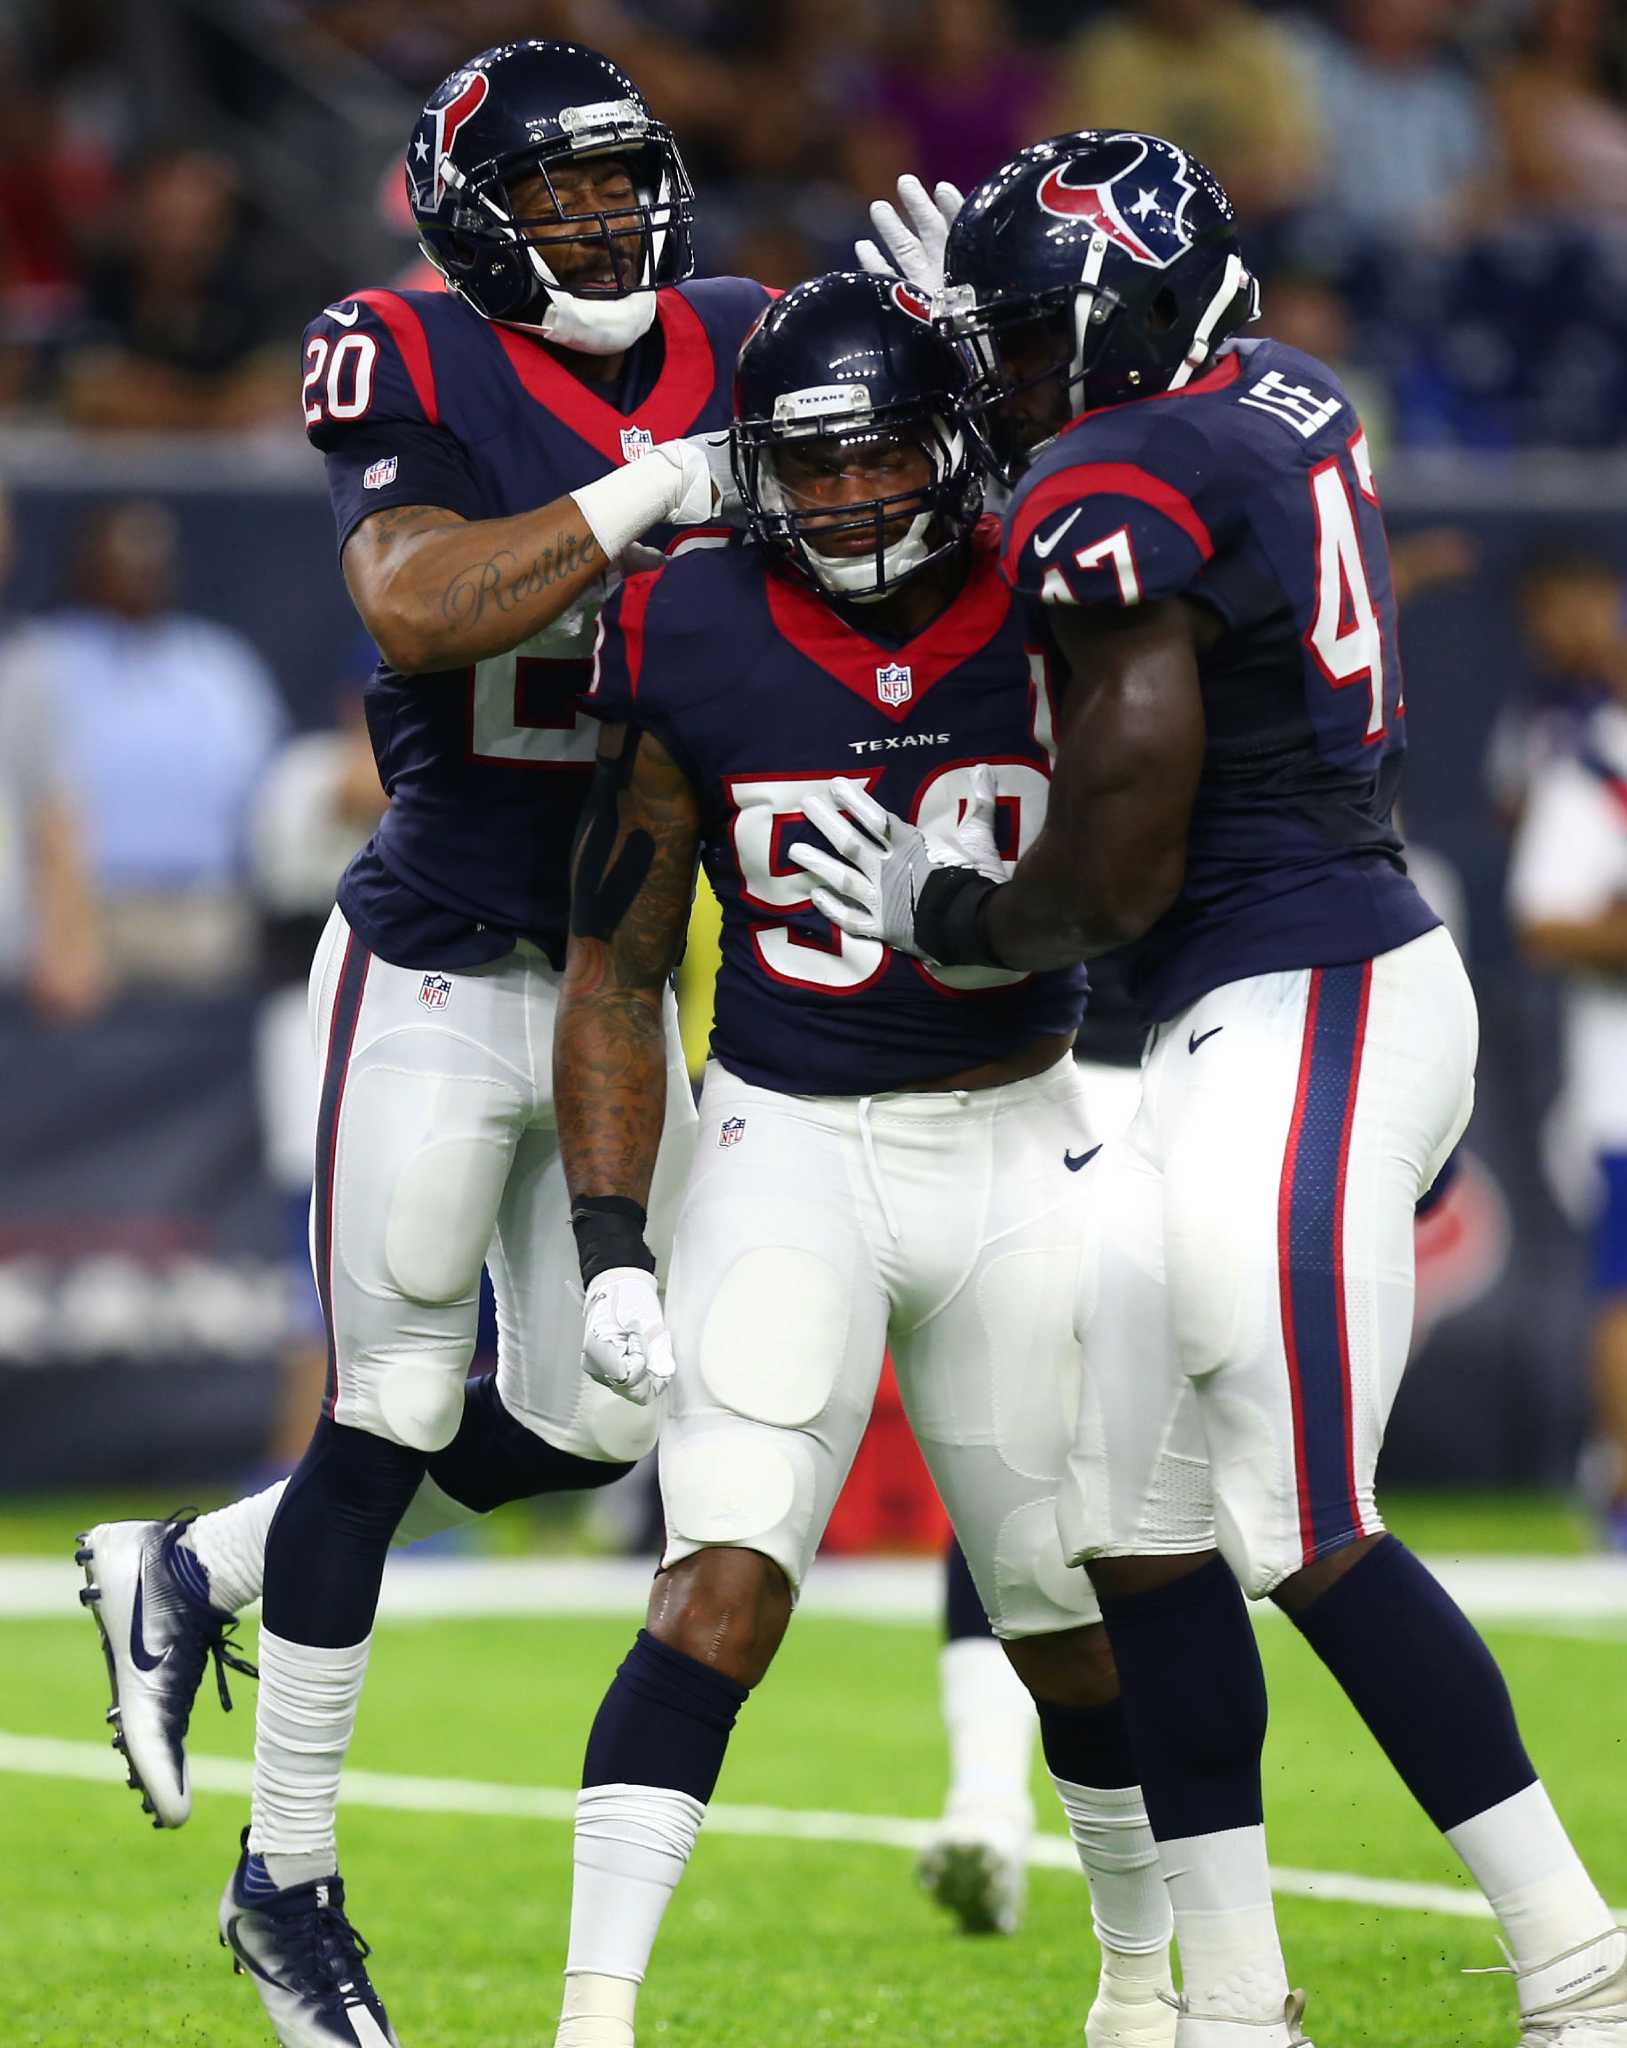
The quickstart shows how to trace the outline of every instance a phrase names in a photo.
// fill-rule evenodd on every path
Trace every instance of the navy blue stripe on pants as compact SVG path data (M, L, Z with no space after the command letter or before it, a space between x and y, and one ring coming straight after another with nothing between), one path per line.
M332 1296L333 1202L340 1118L347 1076L372 955L354 933L348 933L331 1016L317 1127L313 1197L313 1257L316 1283L326 1329L328 1369L323 1414L332 1419L338 1394L338 1357Z
M1293 1406L1301 1539L1305 1564L1345 1545L1363 1532L1356 1486L1351 1382L1343 1252L1346 1177L1370 994L1371 961L1311 971L1297 1090L1279 1187L1278 1250L1282 1328Z

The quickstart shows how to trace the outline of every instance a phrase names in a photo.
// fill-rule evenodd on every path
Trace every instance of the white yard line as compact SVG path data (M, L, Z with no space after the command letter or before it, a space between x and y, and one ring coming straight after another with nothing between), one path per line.
M639 1560L575 1559L510 1560L402 1555L387 1570L380 1613L385 1621L425 1621L513 1616L629 1616L644 1611L652 1567ZM1434 1560L1433 1567L1465 1610L1480 1623L1529 1623L1556 1632L1585 1624L1627 1624L1627 1558L1488 1557ZM942 1567L936 1559L839 1559L819 1559L809 1578L802 1611L836 1618L871 1621L933 1621L942 1613ZM70 1541L61 1560L0 1558L0 1620L61 1616L73 1611L82 1575L69 1559ZM1271 1618L1276 1612L1265 1602L1255 1612Z
M349 1770L344 1777L343 1802L393 1811L569 1823L575 1815L574 1790ZM713 1802L704 1822L708 1833L919 1850L933 1831L931 1821L807 1809L784 1809ZM1491 1917L1482 1897L1464 1888L1369 1878L1353 1874L1278 1867L1272 1873L1277 1893L1321 1901L1476 1919ZM107 1745L0 1733L0 1773L122 1786L122 1764ZM247 1797L252 1779L248 1763L194 1754L190 1770L195 1791ZM1034 1839L1030 1860L1036 1867L1072 1871L1078 1869L1071 1844L1061 1836L1041 1834Z

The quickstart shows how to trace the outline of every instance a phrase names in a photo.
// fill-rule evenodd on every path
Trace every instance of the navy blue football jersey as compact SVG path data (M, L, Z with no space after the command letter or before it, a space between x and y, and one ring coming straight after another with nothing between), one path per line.
M517 515L591 482L662 440L727 426L738 347L771 295L746 279L699 281L659 293L657 324L629 355L617 387L588 386L532 335L486 322L454 295L432 291L365 291L325 309L305 334L303 399L307 435L324 452L340 547L369 514L394 505L442 505L473 521ZM577 710L587 683L598 598L592 598L514 651L453 672L403 676L381 663L366 688L366 717L389 806L377 833L348 869L338 895L346 916L373 950L399 966L463 967L501 956L523 935L560 959L568 925L568 855L594 749L593 727Z
M999 850L1012 863L1041 829L1053 756L1054 702L1049 662L1026 647L1021 613L998 571L998 527L986 520L973 540L969 578L956 600L917 638L897 646L876 640L753 546L692 549L655 574L632 578L605 609L589 706L602 717L653 731L684 769L702 800L704 867L722 905L722 959L716 994L712 1053L732 1073L755 1084L797 1094L865 1095L943 1078L1046 1034L1076 1032L1084 1004L1084 970L1025 976L990 968L932 969L877 942L843 935L812 907L807 878L787 857L798 839L815 839L802 810L809 792L840 776L861 780L885 807L919 824L958 820L976 764L991 763L998 779Z
M1392 816L1404 749L1405 705L1387 541L1365 436L1350 400L1326 366L1276 341L1242 342L1186 390L1087 413L1061 434L1026 473L1006 510L1003 567L1039 625L1055 605L1126 604L1182 596L1209 609L1224 629L1198 664L1208 739L1181 897L1130 954L1132 991L1150 1021L1169 1017L1212 987L1256 974L1367 959L1414 938L1438 922L1409 880Z

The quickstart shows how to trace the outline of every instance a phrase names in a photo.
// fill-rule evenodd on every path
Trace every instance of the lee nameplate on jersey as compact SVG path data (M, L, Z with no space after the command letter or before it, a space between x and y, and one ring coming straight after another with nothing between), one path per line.
M624 463L636 461L653 449L655 440L651 431L633 426L621 428L620 441Z
M876 690L879 702L895 708L909 701L913 694L912 669L907 665L892 664L878 667L876 671Z
M738 1144L744 1137L747 1121L742 1117L731 1117L722 1122L719 1129L718 1144L720 1148L727 1148Z
M398 457L392 456L373 462L364 470L362 481L364 490L380 490L394 482L398 472Z
M419 1003L428 1008L438 1010L447 1006L452 987L450 979L442 975L430 973L423 977L418 996Z

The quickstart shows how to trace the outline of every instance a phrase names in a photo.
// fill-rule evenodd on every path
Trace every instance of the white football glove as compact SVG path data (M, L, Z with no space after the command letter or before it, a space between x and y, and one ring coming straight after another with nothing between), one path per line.
M1006 868L995 847L996 788L992 768L981 764L973 773L967 809L955 827L922 830L887 811L857 782L838 777L827 790L810 792L804 805L805 816L835 850L837 858L803 841L790 848L790 859L813 879L813 906L850 936L880 940L897 950L927 958L915 938L915 913L922 889L933 870L949 867L967 868L996 883L1006 880Z
M583 1330L583 1363L588 1374L597 1382L635 1405L644 1406L663 1395L676 1369L671 1338L664 1321L655 1275L635 1266L611 1267L597 1275L585 1292Z
M725 429L658 444L650 453L680 464L684 475L683 487L669 519L676 525L700 524L737 515L743 510L730 455L730 432Z
M962 192L949 181L939 182L929 195L921 180L907 173L898 179L897 192L902 213L887 200L874 201L869 208L872 225L886 252L874 241L862 238L854 245L861 267L874 275L900 276L931 300L943 286L944 254L949 230L965 202Z

